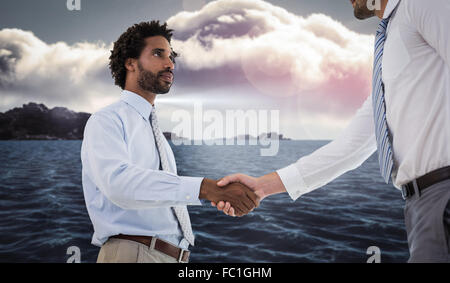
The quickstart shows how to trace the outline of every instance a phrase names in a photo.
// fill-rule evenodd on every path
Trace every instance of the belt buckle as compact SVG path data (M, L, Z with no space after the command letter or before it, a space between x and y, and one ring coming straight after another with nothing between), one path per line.
M188 263L187 261L183 261L183 257L186 252L190 252L187 250L181 249L178 259L178 263Z
M402 185L401 187L402 195L403 200L407 200L407 199L409 196L408 192L407 187L406 185Z

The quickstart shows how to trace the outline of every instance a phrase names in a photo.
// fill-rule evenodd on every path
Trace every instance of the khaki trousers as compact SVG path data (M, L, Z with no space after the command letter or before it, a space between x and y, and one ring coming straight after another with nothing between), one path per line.
M177 263L176 259L160 252L151 247L145 245L134 241L114 238L110 238L107 242L105 242L101 248L97 259L97 263Z

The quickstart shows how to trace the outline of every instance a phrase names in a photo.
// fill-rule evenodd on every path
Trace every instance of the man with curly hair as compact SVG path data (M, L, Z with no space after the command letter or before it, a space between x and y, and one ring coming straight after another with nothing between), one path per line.
M118 38L111 53L109 66L116 85L123 90L120 99L116 102L103 108L92 115L86 124L81 152L83 189L88 212L94 227L92 243L101 247L97 262L187 262L189 257L188 245L194 245L194 237L186 205L201 205L200 199L215 201L228 201L236 208L238 216L245 215L259 205L259 200L253 192L242 184L232 184L224 189L218 187L215 180L205 178L178 176L174 154L159 128L156 112L155 98L159 94L168 93L175 77L173 73L176 54L170 46L172 31L158 21L136 23Z

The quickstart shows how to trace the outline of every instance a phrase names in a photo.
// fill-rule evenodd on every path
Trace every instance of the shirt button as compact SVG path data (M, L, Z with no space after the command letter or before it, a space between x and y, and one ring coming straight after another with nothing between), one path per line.
M187 195L186 198L188 200L191 198L190 195Z

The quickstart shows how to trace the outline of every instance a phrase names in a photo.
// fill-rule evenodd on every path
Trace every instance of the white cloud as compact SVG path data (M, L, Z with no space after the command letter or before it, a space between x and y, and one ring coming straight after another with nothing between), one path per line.
M177 61L179 66L175 74L175 84L170 96L188 92L214 100L214 96L229 99L225 94L230 88L235 95L247 95L255 102L262 101L275 102L283 100L279 105L274 105L274 110L289 105L284 97L291 96L294 106L280 114L291 130L285 130L289 137L296 124L314 134L309 138L325 137L328 130L335 133L337 128L341 128L370 92L373 44L374 37L353 32L327 15L313 14L307 17L300 17L281 8L260 0L222 0L211 2L201 8L202 0L197 0L198 10L181 12L168 19L169 27L176 31L171 45L182 55ZM117 99L121 90L114 85L108 67L111 44L81 42L71 45L62 42L47 44L30 32L17 29L2 29L0 33L0 112L30 101L46 103L49 107L64 106L79 111L93 112ZM232 83L247 82L241 89ZM313 133L313 129L320 129L320 134ZM307 118L298 119L297 114ZM242 108L255 107L251 105L246 105Z
M359 34L350 30L340 23L323 14L313 14L305 18L290 13L284 9L259 0L219 0L208 4L198 11L178 13L168 20L168 25L176 31L172 44L182 55L179 60L181 67L190 70L219 69L223 67L232 67L244 74L249 82L260 92L274 96L300 95L308 92L310 96L317 96L317 103L323 103L324 96L330 99L333 104L342 106L337 111L352 112L369 93L372 63L373 36Z
M35 36L32 32L15 29L2 29L0 33L0 65L4 67L0 69L0 89L2 93L2 108L7 109L18 104L33 101L43 102L49 105L61 105L73 107L82 110L92 110L93 105L102 104L102 100L109 101L108 96L115 90L112 86L112 79L109 81L108 58L111 46L107 47L105 44L79 43L70 46L63 42L52 44L47 44Z

